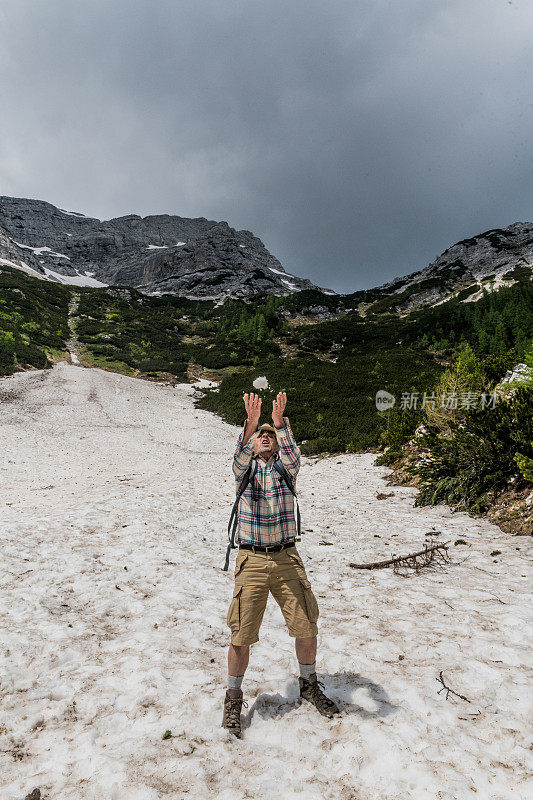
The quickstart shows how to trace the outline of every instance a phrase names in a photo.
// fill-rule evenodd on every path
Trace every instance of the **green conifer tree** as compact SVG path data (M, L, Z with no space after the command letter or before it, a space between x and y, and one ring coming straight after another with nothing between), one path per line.
M257 332L257 336L256 341L260 342L264 341L269 338L269 332L264 315L259 313L258 317Z
M522 474L526 480L533 483L533 459L527 457L527 456L520 453L516 453L514 458ZM531 442L532 448L533 446L533 442Z

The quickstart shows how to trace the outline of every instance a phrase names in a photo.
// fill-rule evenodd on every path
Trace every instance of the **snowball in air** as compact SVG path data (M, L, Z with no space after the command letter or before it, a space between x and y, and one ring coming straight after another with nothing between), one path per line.
M254 388L259 389L265 389L269 388L268 381L266 377L267 376L263 376L256 378L253 382L253 384Z

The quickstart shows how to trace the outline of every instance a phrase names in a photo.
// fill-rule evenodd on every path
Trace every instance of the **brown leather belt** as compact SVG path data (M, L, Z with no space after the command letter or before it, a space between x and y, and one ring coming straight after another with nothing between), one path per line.
M238 549L250 550L254 552L275 552L280 551L284 549L290 548L295 546L295 542L293 541L282 543L282 544L271 546L263 546L248 544L240 544Z

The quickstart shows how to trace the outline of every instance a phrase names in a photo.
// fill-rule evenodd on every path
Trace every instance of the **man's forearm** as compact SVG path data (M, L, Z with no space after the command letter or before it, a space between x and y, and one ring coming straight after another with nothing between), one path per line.
M252 422L249 420L247 420L246 423L244 434L242 441L242 446L245 446L247 442L251 436L257 429L257 422Z

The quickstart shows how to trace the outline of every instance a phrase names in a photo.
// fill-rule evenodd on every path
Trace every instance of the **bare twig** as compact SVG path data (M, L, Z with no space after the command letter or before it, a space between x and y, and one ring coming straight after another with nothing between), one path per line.
M435 679L442 684L442 688L438 690L437 694L439 694L443 691L446 691L445 699L447 700L450 694L454 695L459 698L469 703L472 703L469 699L455 691L446 685L443 676L443 671L441 670L438 678Z
M431 545L426 545L423 550L401 556L394 556L393 558L377 562L371 562L362 564L350 563L348 566L355 569L364 569L368 570L379 569L393 566L395 570L400 566L407 567L411 567L417 571L423 567L437 561L441 563L449 562L447 542Z
M495 600L501 604L507 605L509 603L507 603L503 601L495 595L492 595L488 598L483 598L482 601L485 602L489 602Z

